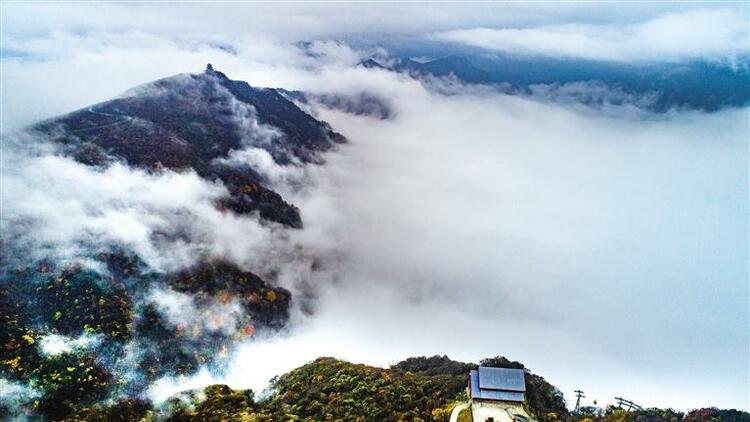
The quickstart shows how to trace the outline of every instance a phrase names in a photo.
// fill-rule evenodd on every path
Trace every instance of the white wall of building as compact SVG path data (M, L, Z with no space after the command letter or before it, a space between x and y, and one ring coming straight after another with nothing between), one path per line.
M512 417L507 413L518 414L528 417L521 404L517 403L497 401L488 401L472 400L471 407L473 419L474 422L486 422L488 418L493 418L494 422L514 422Z

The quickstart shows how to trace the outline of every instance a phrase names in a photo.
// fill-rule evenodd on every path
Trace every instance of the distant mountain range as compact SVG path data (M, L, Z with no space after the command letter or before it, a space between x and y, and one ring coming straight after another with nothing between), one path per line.
M741 57L733 64L703 61L693 61L682 63L651 63L629 64L612 62L559 59L523 56L480 54L461 55L455 54L428 61L418 61L408 58L397 59L390 64L385 64L373 59L364 60L360 65L369 68L377 68L409 73L417 77L427 75L439 77L453 76L466 83L505 85L512 94L531 94L538 85L560 86L566 84L587 82L598 83L630 95L654 97L648 105L654 111L664 111L674 108L686 108L712 112L727 107L736 107L750 104L750 56ZM592 99L582 94L579 99L585 102Z

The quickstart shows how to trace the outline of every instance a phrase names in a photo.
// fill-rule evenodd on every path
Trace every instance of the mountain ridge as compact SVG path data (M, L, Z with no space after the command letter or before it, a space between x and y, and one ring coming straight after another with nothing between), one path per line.
M577 99L585 104L597 103L586 96L586 84L601 85L616 93L622 93L647 100L638 104L652 111L665 112L674 109L688 109L715 112L727 107L743 107L750 103L750 56L742 55L733 63L694 60L677 65L657 62L627 63L590 60L586 61L507 54L496 54L456 51L446 56L441 56L425 62L413 60L405 56L394 59L391 65L382 64L372 57L364 60L359 64L367 68L405 72L417 78L428 76L437 77L453 76L464 83L488 85L497 85L503 91L518 95L532 95L541 91L567 86L584 90ZM420 50L407 52L417 54ZM623 101L615 98L615 103Z
M278 166L323 162L320 154L345 141L345 137L331 129L329 125L310 116L274 89L253 87L246 82L232 80L209 65L202 74L181 74L165 78L131 89L124 96L100 103L32 126L30 130L43 134L62 147L64 153L87 165L106 166L117 160L124 160L128 165L148 169L194 170L204 179L222 181L231 195L220 203L221 207L240 214L258 212L262 219L295 228L303 227L300 211L274 191L260 169L249 166L235 167L222 162L233 152L246 148L258 148L269 154Z

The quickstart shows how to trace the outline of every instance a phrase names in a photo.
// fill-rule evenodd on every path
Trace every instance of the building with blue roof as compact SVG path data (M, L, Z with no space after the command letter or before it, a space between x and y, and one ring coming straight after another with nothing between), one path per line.
M525 397L525 374L523 370L517 369L485 367L479 367L478 370L472 370L470 373L469 388L469 397L476 400L504 401L513 402L523 402Z
M470 406L474 422L534 422L525 411L523 407L526 389L525 376L524 370L518 369L486 367L481 366L476 370L470 371L467 392L470 399Z

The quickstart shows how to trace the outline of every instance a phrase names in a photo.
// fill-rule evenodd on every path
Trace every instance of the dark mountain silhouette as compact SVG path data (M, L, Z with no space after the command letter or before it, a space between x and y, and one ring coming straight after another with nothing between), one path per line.
M441 77L452 75L464 81L470 82L481 83L493 82L492 76L487 72L475 66L468 58L458 55L452 55L450 56L426 62L420 62L409 59L398 62L394 69L400 71L406 70L411 73L415 73L423 75L431 75Z
M252 87L246 82L232 80L209 65L204 73L172 76L135 88L119 98L104 102L37 125L33 129L47 135L54 141L64 145L64 151L83 164L105 166L115 160L121 160L133 166L150 169L168 168L176 170L193 169L203 178L222 181L231 195L217 205L238 213L258 212L265 219L293 227L302 227L299 211L267 186L268 182L256 168L230 166L220 159L228 157L231 151L249 147L260 148L268 152L279 165L292 165L298 163L321 162L320 153L345 140L343 136L333 131L327 123L316 120L273 89Z
M368 59L359 63L359 67L360 66L367 68L383 69L387 69L389 68L381 64L373 59Z

